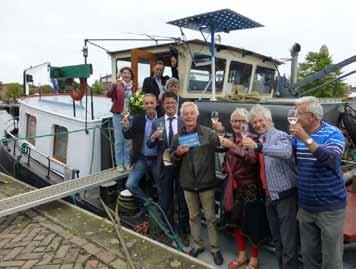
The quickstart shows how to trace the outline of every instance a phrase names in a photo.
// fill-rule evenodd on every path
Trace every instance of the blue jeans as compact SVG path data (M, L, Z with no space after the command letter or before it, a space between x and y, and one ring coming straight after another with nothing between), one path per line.
M122 131L122 127L120 122L121 120L121 114L119 113L113 113L113 125L114 129L115 149L115 155L116 165L129 165L130 163L130 142L129 140L124 138Z
M141 180L146 173L146 172L150 174L150 175L154 180L154 181L157 185L157 176L156 169L155 160L143 160L139 159L135 163L131 172L130 173L126 183L126 187L133 195L136 199L140 207L140 209L144 209L144 203L147 198L146 194L144 192L139 185Z

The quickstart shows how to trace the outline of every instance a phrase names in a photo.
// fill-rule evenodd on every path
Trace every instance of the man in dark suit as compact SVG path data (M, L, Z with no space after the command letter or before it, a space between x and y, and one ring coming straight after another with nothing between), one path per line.
M163 107L165 111L165 115L154 121L152 128L152 132L150 140L148 142L148 146L152 147L157 146L157 169L159 178L158 183L160 187L160 195L159 199L161 207L167 216L170 223L174 226L174 196L175 194L178 206L178 224L176 228L182 239L184 245L189 245L189 216L187 206L184 197L184 193L180 185L177 166L170 162L169 153L171 146L173 136L178 133L179 129L183 127L182 119L177 115L177 95L172 92L165 92L162 96Z
M126 183L126 187L133 195L136 199L140 207L139 215L142 215L146 213L144 206L144 200L147 196L140 187L139 184L143 176L148 172L156 183L157 187L159 187L157 183L156 163L157 153L157 147L148 148L147 142L150 138L153 123L157 118L156 108L157 104L156 97L152 94L146 94L144 97L144 105L146 113L142 115L135 116L132 123L131 127L129 127L129 122L127 118L123 116L121 123L123 127L123 134L126 139L132 139L132 160L133 166Z
M157 100L160 100L162 95L163 94L165 90L165 86L166 82L169 78L169 76L163 76L164 69L165 67L163 62L161 61L157 61L154 66L152 72L152 76L148 77L145 78L143 84L142 88L142 92L154 94L156 96Z

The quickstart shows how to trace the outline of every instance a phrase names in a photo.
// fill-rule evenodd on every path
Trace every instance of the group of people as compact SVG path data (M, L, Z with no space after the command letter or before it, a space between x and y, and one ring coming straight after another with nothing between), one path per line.
M115 141L117 167L122 171L127 168L130 172L126 185L140 204L140 214L145 214L144 201L147 197L139 183L145 173L151 174L158 192L159 203L168 218L182 238L187 239L191 238L191 248L189 254L196 257L206 250L200 232L202 206L207 226L210 248L215 264L221 265L224 261L219 242L219 237L216 226L215 192L219 182L216 177L215 156L216 152L225 152L223 171L227 174L222 208L224 223L232 230L238 252L237 257L228 263L228 269L242 268L253 269L259 268L258 250L261 244L271 236L275 246L280 269L298 269L298 254L300 245L304 268L309 269L335 269L342 268L343 244L343 229L346 201L346 194L341 169L341 160L345 144L344 138L339 129L322 121L323 109L316 97L304 97L297 100L296 105L298 122L290 126L290 135L275 128L270 110L262 105L255 105L248 111L242 108L236 108L231 115L230 122L233 133L231 138L218 136L217 131L223 127L221 122L214 122L211 129L198 123L199 111L195 103L187 101L177 95L179 87L178 80L174 78L167 79L164 87L160 87L164 65L159 62L155 66L153 77L146 81L144 100L145 114L135 116L131 122L120 114L124 109L126 102L121 100L113 112L120 127L115 132L115 139L123 137L131 141L131 153L120 158L120 152L125 152L124 142L119 147ZM133 75L129 68L123 68L121 71L123 82L117 83L116 98L129 96L126 91L134 92L136 87L125 80L123 72L130 73L131 79ZM174 201L178 201L177 223L175 224ZM254 133L246 132L246 123L253 127ZM246 250L247 240L251 247L248 256ZM128 165L127 156L131 156L132 167ZM152 82L158 86L154 90Z

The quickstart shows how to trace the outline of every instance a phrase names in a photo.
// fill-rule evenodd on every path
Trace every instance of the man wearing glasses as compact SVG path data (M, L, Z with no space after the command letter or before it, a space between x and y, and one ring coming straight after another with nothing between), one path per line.
M298 177L297 175L299 205L298 216L301 240L301 245L304 268L339 269L343 268L343 231L346 201L346 193L341 168L341 161L345 145L344 137L339 129L322 121L323 109L316 97L304 97L297 100L296 104L298 122L290 126L290 132L296 137L294 142L297 164Z

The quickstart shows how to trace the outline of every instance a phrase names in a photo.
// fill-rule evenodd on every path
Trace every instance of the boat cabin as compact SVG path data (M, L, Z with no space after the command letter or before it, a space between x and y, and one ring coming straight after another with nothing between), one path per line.
M149 76L155 61L160 60L164 62L166 66L164 75L172 76L170 64L171 51L173 47L178 53L178 70L180 85L180 95L186 98L211 98L211 83L209 83L211 76L211 55L209 47L209 43L196 39L188 41L169 43L132 49L110 52L112 68L112 80L116 81L117 74L121 67L126 66L131 66L135 74L135 82L141 89L144 78ZM251 51L235 47L218 44L216 44L216 59L215 63L216 67L216 96L221 97L233 93L246 93L257 92L263 96L271 96L273 92L274 79L277 67L282 63L270 57Z
M101 132L99 128L105 119L113 117L110 111L111 101L109 98L102 96L94 96L94 119L91 118L91 109L89 104L87 109L84 102L76 102L75 115L73 113L73 101L70 95L54 95L44 96L34 95L25 97L20 100L20 111L18 127L19 132L17 137L26 137L28 140L19 140L19 144L27 143L30 150L30 157L45 166L50 166L51 170L64 177L65 173L65 169L75 170L79 170L81 176L86 176L102 170L101 163ZM85 121L85 116L87 110L87 124Z

